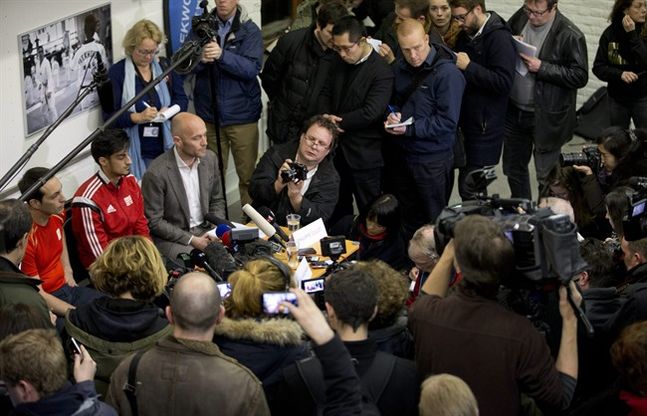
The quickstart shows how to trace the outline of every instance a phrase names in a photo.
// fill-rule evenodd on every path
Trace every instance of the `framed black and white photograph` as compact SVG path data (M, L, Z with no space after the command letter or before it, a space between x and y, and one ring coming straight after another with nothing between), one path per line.
M18 35L18 43L22 56L21 79L24 95L24 116L25 135L29 136L43 129L55 121L59 116L75 99L83 88L91 84L100 59L107 69L112 62L112 40L110 18L110 3L62 19ZM72 115L88 110L99 103L97 93L93 92L76 107Z

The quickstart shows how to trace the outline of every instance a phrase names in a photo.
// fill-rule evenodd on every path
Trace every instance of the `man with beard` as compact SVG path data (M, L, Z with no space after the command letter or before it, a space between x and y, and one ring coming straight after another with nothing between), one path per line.
M123 130L115 129L107 129L96 137L91 146L91 153L95 161L99 166L99 171L80 186L74 196L72 204L72 227L77 243L79 258L84 267L88 268L103 251L110 241L122 236L137 235L149 236L149 229L144 213L144 206L141 191L136 179L130 173L131 160L128 154L129 138Z

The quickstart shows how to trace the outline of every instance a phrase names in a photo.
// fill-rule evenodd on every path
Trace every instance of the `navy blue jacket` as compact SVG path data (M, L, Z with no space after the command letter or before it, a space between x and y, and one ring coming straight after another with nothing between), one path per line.
M95 390L94 382L90 380L75 384L67 383L59 390L53 394L35 402L22 403L14 409L11 415L39 415L43 416L52 415L69 415L73 414L79 416L117 416L116 410L107 404L100 401Z
M471 166L484 166L498 164L502 149L505 119L508 99L514 78L516 52L513 44L511 32L505 21L496 12L490 12L491 16L484 26L482 33L472 39L463 30L458 36L455 52L466 52L471 61L463 73L467 83L463 97L460 121L460 126L464 135L467 164Z
M257 25L244 13L239 5L231 29L226 38L221 58L213 64L200 64L195 68L196 78L194 94L195 113L209 123L214 122L209 73L215 64L219 118L220 127L258 122L262 108L261 99L261 90L257 77L261 70L264 46L261 32Z
M426 70L428 74L424 80L402 105L400 109L402 121L414 116L414 123L406 128L405 136L389 136L389 143L398 145L403 151L406 159L411 162L421 162L447 158L453 149L460 112L463 93L465 86L465 78L455 64L455 58L450 49L442 45L432 43L432 50L423 64L418 68L413 68L401 57L394 67L395 73L395 95L398 99L410 86L416 73L420 70Z

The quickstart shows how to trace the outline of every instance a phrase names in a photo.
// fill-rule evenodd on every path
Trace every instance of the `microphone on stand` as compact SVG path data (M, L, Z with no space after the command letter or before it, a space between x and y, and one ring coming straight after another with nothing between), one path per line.
M197 40L187 40L176 53L174 53L171 59L172 63L175 63L190 52L190 57L174 69L178 74L185 75L191 73L200 62L202 55L202 44Z
M287 235L280 226L276 222L276 216L270 208L263 206L259 207L258 211L276 230L276 232L282 240L286 242L289 241L289 237Z
M243 211L265 235L267 235L269 240L281 245L284 249L286 247L284 242L277 235L276 228L272 225L257 211L249 204L247 204L241 208Z
M97 69L94 75L94 81L97 88L97 92L102 110L106 113L111 113L115 111L112 83L110 79L106 68L101 57L101 53L97 51L95 54L95 58L97 62Z

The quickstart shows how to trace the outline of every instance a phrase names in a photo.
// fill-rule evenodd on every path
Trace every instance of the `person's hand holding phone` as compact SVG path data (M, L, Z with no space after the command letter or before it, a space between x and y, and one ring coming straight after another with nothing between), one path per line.
M303 290L293 288L289 290L297 296L297 305L287 302L282 302L306 333L317 345L321 345L327 343L334 337L334 333L328 324L323 314L318 308L313 300Z
M81 352L80 354L75 352L74 357L74 370L73 368L74 378L78 384L84 381L93 380L96 373L96 362L92 358L86 349L83 345L78 345Z

